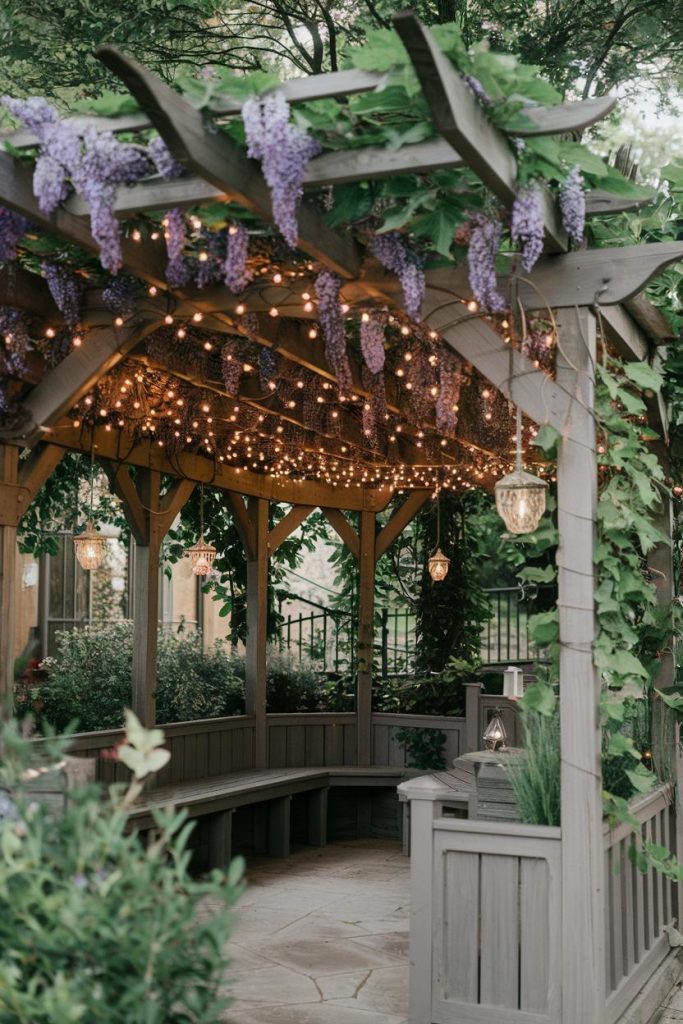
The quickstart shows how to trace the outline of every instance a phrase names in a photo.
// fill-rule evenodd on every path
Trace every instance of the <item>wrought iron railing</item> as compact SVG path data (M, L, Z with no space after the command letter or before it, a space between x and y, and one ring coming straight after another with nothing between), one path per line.
M294 598L280 605L277 644L300 661L309 660L322 671L340 673L353 671L355 667L357 636L356 621L353 613L328 607L305 598ZM535 654L528 639L528 620L538 609L546 588L516 586L486 589L492 615L482 629L481 642L481 659L485 668L533 661ZM413 673L415 665L416 628L415 614L409 609L381 607L375 613L375 656L376 670L383 678Z

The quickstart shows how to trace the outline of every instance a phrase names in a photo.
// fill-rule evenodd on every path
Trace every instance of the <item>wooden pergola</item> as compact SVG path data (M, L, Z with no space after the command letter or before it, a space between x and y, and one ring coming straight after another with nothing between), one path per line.
M562 765L561 914L566 937L562 955L562 1022L575 1024L604 1020L603 840L599 679L591 655L595 636L593 564L597 490L593 404L594 370L599 339L626 360L656 360L671 331L659 312L640 294L651 277L683 255L683 243L571 251L551 194L544 201L545 253L531 273L521 278L513 266L499 286L528 312L553 309L561 342L554 377L532 364L493 318L473 313L467 274L461 266L428 270L421 328L458 357L475 385L488 382L500 397L503 426L492 444L469 413L465 395L455 436L441 434L432 416L407 413L405 391L387 381L387 412L404 429L381 445L366 443L358 411L369 396L360 363L351 362L354 397L338 408L336 422L308 431L300 412L244 376L237 396L227 393L204 342L222 334L277 353L292 381L301 373L321 386L337 385L310 309L303 308L302 293L313 291L313 267L329 268L343 279L341 297L351 311L386 310L403 323L402 300L397 281L349 235L329 228L318 210L304 199L299 216L299 251L291 281L256 280L239 296L222 286L168 288L163 242L129 236L123 240L124 269L150 286L134 314L114 324L96 288L85 294L86 340L51 369L36 360L17 388L23 414L0 426L0 684L5 695L13 690L12 626L17 524L65 450L94 451L121 500L135 541L133 707L143 722L153 724L160 548L165 535L194 488L201 482L223 491L241 538L248 562L246 680L247 714L254 722L253 768L268 767L265 679L268 556L318 507L359 562L360 584L355 760L358 765L372 764L372 662L375 564L429 498L436 480L491 485L510 463L508 401L535 425L551 424L562 435L557 473ZM512 205L518 168L512 148L415 15L401 14L394 21L418 76L438 136L393 150L373 146L323 154L309 161L306 188L466 165L505 207ZM154 127L186 174L173 182L154 179L120 189L116 210L123 221L146 213L228 200L250 210L263 225L272 223L270 194L257 163L160 79L112 48L102 46L97 55L136 98L142 113L111 119L90 119L97 129L127 132ZM122 375L156 373L162 389L171 380L208 403L219 429L254 433L254 454L259 450L258 423L282 425L285 436L311 457L299 472L261 472L252 462L219 457L219 443L174 447L83 413L83 400ZM0 153L0 203L87 253L97 253L81 198L72 195L50 218L41 213L31 187L30 168L9 153ZM609 97L526 110L531 126L519 135L554 135L580 130L604 117L614 106ZM58 325L59 315L41 279L10 265L0 275L0 304L26 310L45 325ZM281 84L289 103L374 90L382 85L382 74L351 70ZM194 362L174 360L162 346L150 350L145 341L163 332L170 314L177 324L195 324ZM587 195L588 216L617 212L638 204L597 190ZM649 400L649 421L665 442L667 412L657 398ZM397 491L406 491L405 501L379 532L375 521ZM269 501L292 505L285 518L269 530ZM29 131L18 131L10 138L16 149L36 145ZM214 112L221 119L240 115L237 101ZM671 553L664 545L649 562L668 566ZM359 513L358 533L343 513ZM519 1021L551 1021L549 1016L527 1016Z

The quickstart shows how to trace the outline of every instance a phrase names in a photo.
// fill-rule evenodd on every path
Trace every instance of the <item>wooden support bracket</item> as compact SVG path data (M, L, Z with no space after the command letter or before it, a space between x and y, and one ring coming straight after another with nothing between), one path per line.
M322 513L343 542L349 549L356 559L360 559L360 540L358 535L353 528L344 514L338 508L321 507Z
M252 560L257 557L257 544L255 527L246 505L242 494L232 491L225 491L225 497L233 516L235 527L242 543L247 559Z
M415 490L409 494L405 501L389 520L376 537L375 546L375 556L376 562L387 551L430 498L430 492L426 490Z
M308 517L315 510L315 506L305 505L294 505L289 511L273 528L268 535L268 546L269 554L272 555L278 548Z

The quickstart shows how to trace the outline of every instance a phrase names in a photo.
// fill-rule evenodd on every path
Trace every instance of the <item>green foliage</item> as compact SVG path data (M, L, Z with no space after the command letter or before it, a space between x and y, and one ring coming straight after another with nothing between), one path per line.
M220 993L225 965L223 948L229 934L230 910L240 890L241 863L235 860L227 875L217 870L202 882L190 878L188 839L193 826L186 822L186 813L168 809L153 812L156 825L152 840L144 850L135 832L128 830L128 809L141 791L144 776L167 759L162 733L146 731L129 715L126 758L136 767L136 780L128 787L112 786L104 798L98 786L75 790L61 816L36 799L23 781L29 768L37 768L35 747L20 738L15 723L0 724L3 759L0 774L5 810L0 820L0 1021L4 1024L149 1024L214 1023L228 1002ZM65 745L50 744L51 763ZM211 901L211 915L199 911L204 900Z
M403 745L406 752L408 766L427 771L436 771L443 770L447 767L444 750L447 737L445 733L440 730L425 728L404 728L396 732L396 739Z
M516 797L521 820L526 823L556 826L560 825L560 748L559 707L555 693L551 687L545 685L542 699L537 695L522 706L522 716L524 736L524 751L519 758L513 755L507 770Z
M480 664L479 659L467 660L455 658L450 658L442 671L429 674L418 673L411 677L397 677L386 679L375 678L373 682L373 710L386 712L462 716L465 710L465 696L464 683L475 681Z

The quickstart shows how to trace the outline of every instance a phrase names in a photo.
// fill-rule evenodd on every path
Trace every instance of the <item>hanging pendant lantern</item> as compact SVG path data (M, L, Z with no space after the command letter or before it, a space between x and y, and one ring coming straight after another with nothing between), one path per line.
M437 507L437 526L436 549L428 560L428 569L431 579L436 582L440 582L444 580L449 572L450 560L442 551L440 547L440 507L439 492L437 489L437 495L436 499Z
M217 552L216 548L211 544L205 541L203 533L204 519L203 511L204 507L204 493L202 484L200 495L200 533L198 541L193 545L187 549L186 554L190 557L192 573L197 576L201 577L206 576L211 572Z
M105 538L96 530L92 521L93 515L94 469L94 440L91 449L89 517L84 531L73 537L75 555L78 562L84 570L91 571L98 569L101 565L103 560L106 542Z
M536 529L546 507L547 483L539 478L524 471L522 467L521 411L517 408L516 463L515 470L498 481L495 485L496 508L498 513L504 521L508 532L515 534L528 534Z
M76 558L83 569L90 571L98 569L102 563L106 542L105 538L96 530L92 522L88 521L83 532L73 537Z
M507 749L507 734L500 714L496 712L490 720L483 734L483 738L486 749L492 752Z
M449 572L450 559L444 555L439 547L436 551L428 560L428 568L431 579L437 582L443 581Z

